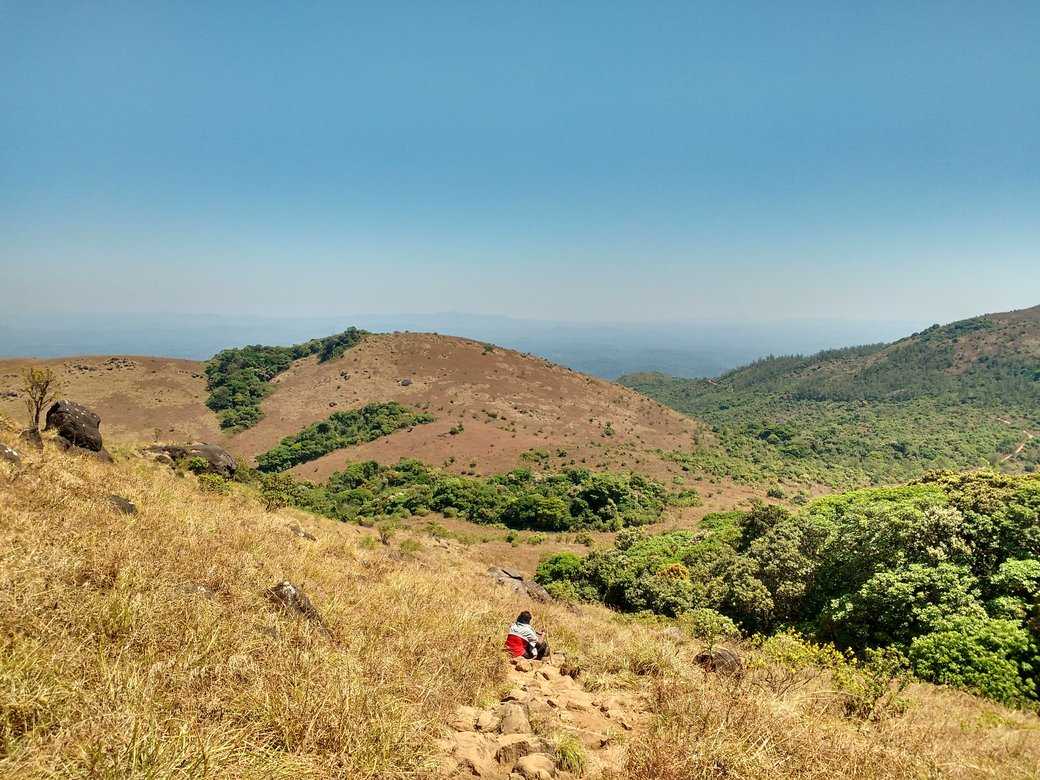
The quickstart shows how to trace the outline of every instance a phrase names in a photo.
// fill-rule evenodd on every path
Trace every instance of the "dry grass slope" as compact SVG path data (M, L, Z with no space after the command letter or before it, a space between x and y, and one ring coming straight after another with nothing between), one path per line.
M228 497L201 492L196 481L125 454L114 467L61 454L49 446L19 466L0 463L0 776L14 778L409 778L454 776L453 763L437 751L459 705L490 706L506 692L508 666L500 649L503 629L522 604L509 591L492 586L460 545L444 550L420 539L417 554L376 543L370 531L300 514L265 511L238 487ZM929 686L912 686L907 713L874 721L851 720L842 714L843 695L824 674L797 685L776 684L785 674L762 661L741 681L704 674L689 661L698 644L669 637L660 625L644 624L591 607L575 611L553 604L534 610L560 650L581 661L583 687L602 696L614 691L634 702L633 720L647 726L626 733L615 761L603 769L603 777L678 780L697 778L949 777L1024 778L1040 776L1040 727L1037 717ZM276 609L263 592L283 578L303 586L326 621L330 633ZM108 502L111 494L126 496L140 508L136 515L122 515ZM12 426L0 425L0 441L19 447ZM286 527L298 522L318 540L300 539Z

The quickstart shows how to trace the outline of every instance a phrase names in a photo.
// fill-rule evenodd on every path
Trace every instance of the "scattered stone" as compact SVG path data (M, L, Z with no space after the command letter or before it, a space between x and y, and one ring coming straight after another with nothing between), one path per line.
M499 746L495 754L495 759L501 764L512 765L523 757L535 753L543 753L547 751L547 747L541 738L529 734L512 734L499 737Z
M11 463L17 465L21 463L21 456L16 450L4 444L0 444L0 459Z
M412 380L410 378L407 378L400 380L400 385L404 387L410 386L412 384Z
M514 657L512 660L512 665L517 671L524 672L532 672L533 666L530 660L522 657Z
M458 732L470 732L474 731L479 711L472 707L466 706L460 706L457 710L456 718L449 723L450 728Z
M134 503L124 497L112 493L108 498L110 504L118 511L127 515L135 515L137 512L137 508Z
M501 721L500 730L502 734L524 734L529 733L531 729L526 709L522 704L511 702L503 705L501 709Z
M291 524L286 527L296 536L309 541L317 541L317 537L302 528L297 524Z
M234 477L237 465L232 455L219 446L203 443L181 445L155 445L147 447L144 451L152 455L158 460L160 455L165 455L174 463L183 459L200 458L207 462L207 471L230 479Z
M731 650L724 648L716 648L711 651L703 651L694 657L694 662L706 671L715 672L721 674L741 677L744 673L744 666L738 655Z
M497 715L492 712L484 710L480 712L475 721L475 730L485 732L494 732L498 730L501 724L501 720Z
M581 671L580 667L577 662L573 661L570 659L565 659L560 663L559 670L560 675L570 677L571 679L575 679L580 675Z
M102 450L103 442L99 428L101 420L100 416L78 403L63 399L55 402L47 411L45 430L55 430L57 435L73 446L96 452Z
M287 611L294 613L314 623L325 633L330 633L322 617L305 594L299 588L288 581L281 581L266 592L267 598Z
M545 753L533 753L519 759L514 767L514 772L526 780L552 780L556 774L556 767L552 757Z

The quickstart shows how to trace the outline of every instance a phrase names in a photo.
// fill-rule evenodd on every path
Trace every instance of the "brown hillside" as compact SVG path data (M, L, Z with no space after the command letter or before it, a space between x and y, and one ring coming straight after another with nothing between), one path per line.
M230 447L244 455L267 451L285 437L335 411L391 400L428 411L436 421L331 455L296 468L298 475L321 480L348 460L371 458L387 463L409 456L457 471L471 470L487 475L531 462L520 457L525 451L544 450L553 464L574 461L594 468L630 468L663 477L668 467L651 451L688 446L694 434L706 435L699 424L636 393L606 381L595 379L536 357L497 347L488 352L480 342L433 334L405 333L370 336L338 360L320 364L313 357L299 361L274 381L276 389L261 405L266 416L258 425L233 437ZM461 425L462 431L453 435L450 430Z
M24 416L18 391L24 367L41 362L55 370L61 381L60 394L85 404L102 415L102 432L109 443L136 443L153 440L157 428L163 441L201 440L222 444L247 461L305 426L338 411L391 400L429 411L437 421L297 467L298 475L321 480L349 460L372 458L386 463L410 456L454 470L488 474L534 463L520 456L533 450L547 454L552 466L573 463L594 468L631 469L662 478L678 473L676 465L662 461L653 450L689 449L694 435L706 441L711 437L698 423L635 392L528 355L459 338L431 334L401 333L370 336L338 360L320 364L313 357L301 360L273 381L274 391L263 403L265 418L255 428L230 436L221 431L215 414L204 406L207 395L202 362L164 358L136 357L81 357L40 360L12 359L0 361L0 412L18 420Z

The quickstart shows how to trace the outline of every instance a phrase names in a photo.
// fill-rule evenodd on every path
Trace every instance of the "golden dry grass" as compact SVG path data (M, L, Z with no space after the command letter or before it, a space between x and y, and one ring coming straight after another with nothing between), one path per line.
M17 778L72 777L119 778L415 778L436 776L438 739L459 704L489 704L502 690L506 664L500 649L503 630L523 602L489 583L472 550L424 548L412 557L374 541L374 532L292 512L268 513L238 488L228 497L202 493L195 480L132 457L113 466L66 456L49 447L17 469L0 462L0 776ZM696 644L670 641L657 625L639 623L599 608L535 607L537 621L548 627L555 646L582 661L584 686L607 695L613 690L633 699L633 721L647 725L627 733L612 777L673 780L693 778L953 777L1023 778L1040 776L1040 732L1037 717L930 686L913 686L906 714L865 723L842 716L839 696L819 680L778 692L758 670L739 682L702 673L689 662ZM264 591L283 578L302 586L327 621L329 636L308 622L282 612L265 598ZM134 516L121 515L108 503L109 494L126 496L140 508ZM314 533L318 541L301 540L287 529L295 522ZM18 446L11 430L0 426L0 440Z
M110 467L49 452L11 484L3 475L0 607L0 772L9 777L403 777L417 775L429 762L434 734L458 704L484 696L501 680L500 616L488 601L472 598L473 585L455 571L434 573L417 563L392 560L384 550L362 551L351 528L320 521L306 522L319 536L317 543L295 538L287 529L288 516L266 514L250 499L203 496L185 479L140 461ZM302 585L329 624L331 639L305 621L282 613L264 598L264 591L282 578ZM130 517L115 512L106 497L115 492L136 502L140 513Z

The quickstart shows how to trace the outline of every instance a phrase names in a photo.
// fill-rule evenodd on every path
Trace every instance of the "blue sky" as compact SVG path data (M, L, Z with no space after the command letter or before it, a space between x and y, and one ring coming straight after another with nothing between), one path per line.
M1040 3L650 3L45 3L0 1L0 308L8 312L203 312L289 316L452 311L574 321L764 320L802 318L941 321L1040 302Z

